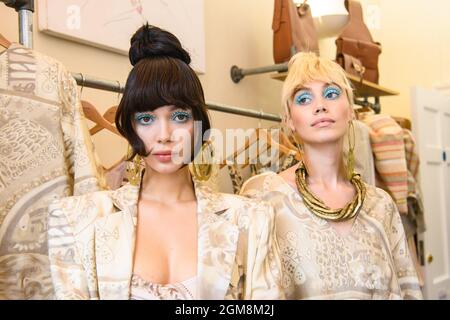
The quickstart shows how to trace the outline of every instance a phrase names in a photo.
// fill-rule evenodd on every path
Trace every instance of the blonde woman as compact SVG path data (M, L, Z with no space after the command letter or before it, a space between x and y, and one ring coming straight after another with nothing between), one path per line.
M201 184L209 177L207 167L190 163L195 155L188 146L198 146L210 127L209 117L205 107L203 91L198 77L190 66L190 57L173 34L153 26L146 25L139 29L131 39L130 60L133 66L126 84L123 98L118 108L116 122L118 129L132 147L132 158L142 157L144 170L139 170L140 161L134 161L136 166L132 182L114 191L103 191L57 201L50 206L49 225L49 255L56 299L137 299L141 300L244 299L281 299L283 294L278 285L281 268L277 255L274 231L274 211L269 205L239 196L218 193ZM195 130L194 121L201 126L201 130Z
M365 184L353 170L352 151L354 147L352 123L353 113L352 105L353 97L351 86L340 66L333 62L310 53L298 53L289 61L289 70L282 92L282 103L285 108L286 124L298 137L304 161L278 174L265 173L250 179L244 184L241 194L268 201L275 207L277 238L280 248L283 266L282 286L288 299L421 299L422 295L414 267L409 252L400 216L391 197L381 189ZM345 134L349 134L350 150L348 159L343 159L343 142Z

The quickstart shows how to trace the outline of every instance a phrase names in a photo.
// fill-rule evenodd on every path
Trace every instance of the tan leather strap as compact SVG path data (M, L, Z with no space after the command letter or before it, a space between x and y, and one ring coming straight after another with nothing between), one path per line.
M280 27L282 14L283 1L287 1L285 0L275 0L274 3L274 13L272 25L272 29L273 31L277 31Z
M369 30L365 24L363 18L363 13L361 4L357 1L353 0L345 0L345 6L349 14L349 20L346 26L339 37L343 37L355 39L369 42L373 42L373 40Z

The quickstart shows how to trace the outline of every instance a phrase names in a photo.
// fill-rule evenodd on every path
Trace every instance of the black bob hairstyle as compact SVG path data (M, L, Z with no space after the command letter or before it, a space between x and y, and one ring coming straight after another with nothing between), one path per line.
M124 89L124 93L117 110L115 121L118 130L126 139L132 147L131 160L136 154L147 157L148 153L143 142L138 136L134 129L135 113L151 111L163 106L171 105L192 111L193 119L202 123L202 132L193 133L195 143L194 150L199 150L204 135L210 128L210 122L205 103L204 94L200 81L194 70L189 66L191 59L187 51L183 49L179 39L171 33L157 27L146 24L138 29L132 37L130 43L129 58L133 68L130 72Z

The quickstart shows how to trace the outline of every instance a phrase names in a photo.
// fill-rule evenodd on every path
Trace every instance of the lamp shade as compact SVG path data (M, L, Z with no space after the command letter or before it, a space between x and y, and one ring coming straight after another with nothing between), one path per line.
M311 12L317 32L319 38L323 38L334 37L340 34L343 29L348 21L348 13L345 7L344 0L308 0L307 2L311 8ZM295 3L303 3L303 0L294 0Z

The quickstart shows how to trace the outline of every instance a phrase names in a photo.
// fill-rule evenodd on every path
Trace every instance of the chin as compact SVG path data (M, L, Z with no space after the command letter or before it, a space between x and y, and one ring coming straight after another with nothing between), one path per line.
M182 169L183 164L177 164L172 162L164 163L159 163L151 162L153 163L148 163L148 167L153 171L162 174L171 174L177 172L181 167Z
M330 130L331 131L325 132L325 131L317 133L308 137L306 137L302 140L306 143L311 144L319 144L336 143L341 139L344 137L345 133L338 132Z

